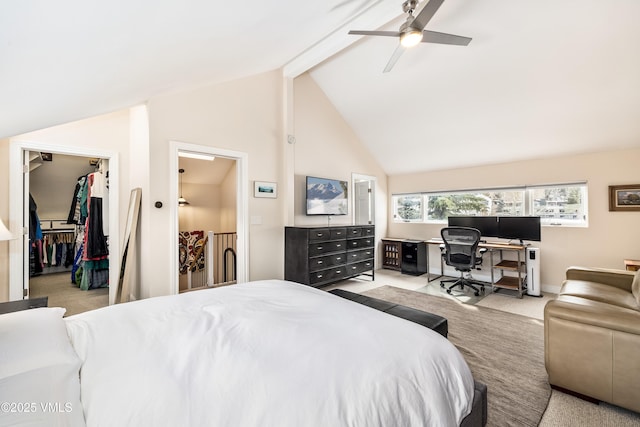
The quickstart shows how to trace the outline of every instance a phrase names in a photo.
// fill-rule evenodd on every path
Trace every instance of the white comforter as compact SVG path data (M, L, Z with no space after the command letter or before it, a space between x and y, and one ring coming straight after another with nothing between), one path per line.
M454 426L471 411L473 380L468 367L457 349L444 338L431 330L313 288L285 281L269 280L140 301L110 307L69 317L66 324L73 346L83 363L81 370L81 398L88 426L293 426Z

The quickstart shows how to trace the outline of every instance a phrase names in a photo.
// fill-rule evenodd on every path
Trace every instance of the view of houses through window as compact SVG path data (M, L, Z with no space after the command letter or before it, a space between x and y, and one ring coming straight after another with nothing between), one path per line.
M534 186L497 189L485 189L449 192L415 193L411 194L393 195L394 222L445 222L449 216L463 215L468 216L540 216L542 224L583 226L587 226L587 183L573 183L548 186Z

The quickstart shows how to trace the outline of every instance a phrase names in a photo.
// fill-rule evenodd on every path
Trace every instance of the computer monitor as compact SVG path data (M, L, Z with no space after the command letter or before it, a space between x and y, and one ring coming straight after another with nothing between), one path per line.
M539 216L516 216L512 217L508 216L501 216L499 219L499 233L498 237L506 239L518 239L522 241L541 241L541 224Z
M482 237L498 237L498 218L495 216L448 216L448 225L452 226L471 227L479 230Z

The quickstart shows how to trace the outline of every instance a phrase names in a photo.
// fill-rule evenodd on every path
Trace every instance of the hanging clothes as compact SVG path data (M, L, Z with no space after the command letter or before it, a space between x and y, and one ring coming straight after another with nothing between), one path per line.
M108 251L107 240L104 234L103 221L103 200L106 190L106 183L103 174L99 172L96 172L88 175L88 218L85 237L86 248L85 260L98 260L102 259L108 255Z
M86 183L82 191L80 200L84 202L81 208L81 215L86 211L86 217L84 230L82 275L79 285L81 289L85 290L108 286L109 282L108 270L109 266L108 257L108 240L104 233L103 222L103 198L107 195L106 182L102 173L98 171L87 175Z
M30 266L30 276L38 275L43 272L43 264L42 260L43 256L43 247L42 243L43 235L40 223L40 220L37 213L37 205L31 194L29 194L29 248L30 252L29 256Z
M105 177L102 172L97 171L78 179L70 209L69 214L78 225L76 242L74 251L71 281L84 290L92 289L109 286L108 235L108 228L103 224L108 221L108 216L104 214L104 200L108 198L108 190Z

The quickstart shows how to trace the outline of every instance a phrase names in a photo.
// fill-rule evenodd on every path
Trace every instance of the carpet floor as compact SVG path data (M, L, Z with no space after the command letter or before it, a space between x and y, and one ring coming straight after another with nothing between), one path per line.
M30 290L30 297L34 298L48 296L48 307L62 307L66 308L65 316L68 316L107 306L109 301L109 288L90 289L86 291L71 283L70 272L47 274L30 278L29 284Z
M483 307L461 303L454 300L389 286L383 286L362 293L368 296L400 304L439 315L448 319L449 339L462 353L476 380L486 384L488 388L488 426L538 426L549 401L551 393L544 364L544 339L543 324L540 320ZM494 330L499 330L498 334L491 334Z

